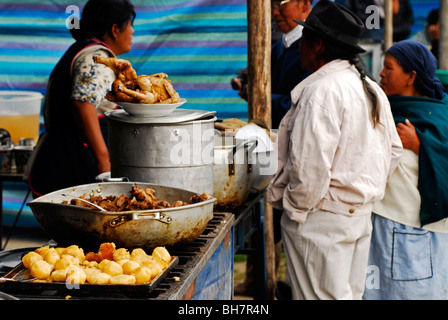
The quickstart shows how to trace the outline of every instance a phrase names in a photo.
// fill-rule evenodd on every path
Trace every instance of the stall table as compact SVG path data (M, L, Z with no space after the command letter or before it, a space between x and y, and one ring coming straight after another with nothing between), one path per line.
M3 217L3 182L20 182L27 183L24 179L24 173L17 173L14 169L12 172L6 173L0 173L0 251L4 249L13 231L22 212L24 206L30 194L30 190L29 188L20 208L17 214L14 222L10 232L4 245L2 244L3 230L3 225L2 221Z
M43 299L65 299L68 295L73 299L104 299L175 300L185 299L200 300L207 300L216 299L229 300L233 299L234 279L234 257L235 253L256 255L257 259L255 274L257 287L255 299L266 299L266 283L264 245L264 219L260 201L265 193L252 194L244 205L233 213L229 212L214 212L213 218L208 224L204 232L193 242L168 248L172 256L179 256L179 262L157 286L149 293L141 294L122 292L118 293L114 292L94 293L79 289L75 289L60 291L49 291L25 292L17 286L10 286L0 283L0 290L17 298L26 300ZM4 276L12 267L20 263L23 254L36 248L17 248L0 252L0 276ZM249 239L252 239L249 246Z

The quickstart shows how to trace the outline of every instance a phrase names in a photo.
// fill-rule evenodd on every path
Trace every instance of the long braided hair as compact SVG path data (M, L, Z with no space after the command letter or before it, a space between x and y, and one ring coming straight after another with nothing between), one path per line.
M342 47L337 43L331 39L320 35L313 31L307 28L303 30L303 41L306 41L308 45L314 45L318 40L322 40L326 49L322 57L328 62L338 59L347 60L355 67L359 74L365 91L369 97L372 103L371 115L374 129L379 124L381 124L380 119L380 107L379 100L372 85L366 80L366 77L371 77L365 65L359 55L347 51L347 49Z

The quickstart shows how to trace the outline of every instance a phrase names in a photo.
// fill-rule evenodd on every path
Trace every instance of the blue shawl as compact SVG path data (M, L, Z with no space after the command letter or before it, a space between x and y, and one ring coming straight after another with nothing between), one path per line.
M446 94L441 100L432 98L416 97L390 96L389 99L396 124L401 123L408 119L415 127L421 143L419 153L419 166L418 187L421 197L420 220L422 225L438 221L441 219L448 217L448 97Z

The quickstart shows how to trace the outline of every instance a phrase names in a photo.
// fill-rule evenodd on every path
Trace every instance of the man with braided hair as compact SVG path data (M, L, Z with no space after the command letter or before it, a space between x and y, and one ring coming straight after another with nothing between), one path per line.
M402 150L402 145L396 130L388 100L380 87L365 75L357 55L364 51L358 44L364 29L362 21L348 9L332 1L320 0L314 7L306 21L296 21L304 27L300 54L303 68L313 73L291 90L292 106L281 122L278 135L278 170L268 187L267 196L269 202L276 208L284 211L281 223L288 274L294 299L361 299L364 290L372 225L371 216L373 204L382 198L388 178L396 167Z

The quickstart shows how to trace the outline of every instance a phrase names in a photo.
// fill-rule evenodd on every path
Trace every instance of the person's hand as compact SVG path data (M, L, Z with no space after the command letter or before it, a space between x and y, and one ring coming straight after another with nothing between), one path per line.
M420 140L418 136L415 128L407 118L404 123L399 123L397 126L397 131L403 145L403 148L408 149L414 152L414 153L418 155L419 153L420 144Z

